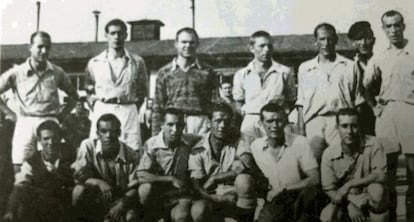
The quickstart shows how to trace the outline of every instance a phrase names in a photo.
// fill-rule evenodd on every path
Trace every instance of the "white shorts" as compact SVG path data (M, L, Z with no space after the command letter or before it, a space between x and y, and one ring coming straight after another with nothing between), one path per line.
M186 126L184 130L185 133L193 134L202 135L206 134L210 129L210 121L206 115L186 115L185 122L186 122Z
M240 131L242 135L249 139L250 142L254 141L255 139L260 138L266 135L265 132L264 128L260 121L260 115L256 114L246 114L243 119L241 126Z
M53 117L34 117L18 116L17 119L14 132L12 143L13 148L12 149L12 158L13 164L22 164L24 159L29 157L36 151L37 145L37 138L36 131L39 125L43 122L47 120L52 120L58 123L57 118Z
M323 152L323 148L327 147L320 147L321 144L324 143L327 145L334 143L334 141L339 140L339 134L336 128L336 118L333 114L329 116L318 116L306 123L306 136L310 142L313 151L315 156L319 158L321 157Z
M140 130L139 117L137 108L135 104L112 104L104 103L98 100L95 104L93 111L91 115L91 125L90 138L97 138L97 132L96 123L100 116L110 113L115 115L119 119L121 123L121 133L120 140L126 144L134 150L138 150L142 145Z
M383 146L386 153L392 153L402 151L402 153L414 154L414 105L403 102L390 101L384 108L380 116L376 120L376 136L379 140Z

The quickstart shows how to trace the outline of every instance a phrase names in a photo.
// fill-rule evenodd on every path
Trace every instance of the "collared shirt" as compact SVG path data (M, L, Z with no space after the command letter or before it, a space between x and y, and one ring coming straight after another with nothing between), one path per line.
M292 134L285 134L285 144L281 147L277 156L274 155L271 148L268 143L268 138L266 137L259 138L252 142L251 147L251 151L256 163L264 175L269 181L269 183L274 189L286 187L287 184L299 182L304 179L303 176L305 171L316 169L318 166L317 162L311 150L308 140L303 136Z
M106 100L116 98L122 103L133 103L139 100L143 101L143 100L147 95L148 87L147 89L148 79L147 69L143 59L139 56L128 51L124 48L126 63L119 75L113 73L108 57L108 51L106 50L89 61L86 69L87 77L86 85L94 85L96 96L100 99Z
M339 188L350 179L355 178L362 178L374 172L385 173L386 169L386 158L382 147L376 138L368 135L362 139L361 151L352 156L345 154L342 150L341 142L339 140L335 143L329 146L323 153L321 165L321 177L323 190L334 190Z
M0 76L0 92L2 93L10 89L12 89L18 104L18 113L22 115L29 115L40 116L55 115L59 113L59 106L60 106L58 93L58 89L62 89L64 91L70 96L77 98L77 94L67 74L63 70L62 68L47 61L46 70L41 73L36 72L30 65L30 57L26 62L16 66L7 71Z
M219 156L219 160L216 160L213 156L213 151L211 146L209 140L211 133L209 132L193 147L191 155L190 155L188 164L190 172L190 177L196 179L205 179L215 175L233 170L237 173L242 173L245 169L243 165L239 159L242 154L251 152L248 148L248 142L242 139L236 140L231 144L225 145L218 156Z
M318 61L319 56L303 63L299 66L298 79L298 98L295 104L303 107L303 110L305 122L308 122L317 116L336 112L342 108L355 107L356 84L353 73L353 62L350 60L336 53L336 57L332 69L327 73L322 70Z
M363 82L365 87L369 87L374 82L380 82L381 84L379 96L379 99L386 101L390 101L391 100L404 102L414 104L414 45L407 41L405 47L402 49L395 49L388 47L384 52L375 54L368 64L365 73L364 81Z
M163 130L159 134L148 139L144 146L144 153L139 165L138 171L148 171L160 175L168 175L187 176L188 168L188 160L192 147L201 137L198 136L187 134L182 135L180 143L176 147L172 148L168 147L165 143L163 137Z
M292 68L280 64L272 60L272 64L262 79L255 68L254 61L250 62L247 66L236 72L233 81L233 96L235 101L244 101L245 103L241 109L247 113L259 113L262 106L263 106L272 100L281 100L285 101L285 105L293 104L296 99L296 87Z
M203 115L207 113L212 102L216 101L219 97L217 75L212 68L200 64L197 59L194 64L190 66L189 70L185 71L180 68L174 59L172 62L160 69L157 75L152 117L152 135L156 135L160 131L162 119L162 111L167 108L172 107L182 110L185 114L194 115Z
M113 187L113 189L121 191L121 192L126 191L128 183L135 178L135 174L139 161L138 153L133 150L121 141L119 151L116 157L113 161L104 159L102 155L102 149L101 142L97 139L86 139L81 144L78 153L76 161L72 164L72 168L76 171L84 169L91 174L85 179L92 178L96 178L104 180Z

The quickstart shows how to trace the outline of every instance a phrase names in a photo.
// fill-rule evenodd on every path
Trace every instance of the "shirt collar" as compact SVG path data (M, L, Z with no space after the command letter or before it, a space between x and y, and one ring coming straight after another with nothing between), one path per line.
M285 141L282 147L283 150L288 147L291 147L293 144L294 140L296 136L293 134L289 133L285 133ZM264 145L262 149L265 150L269 147L269 144L267 136L265 139Z
M32 67L30 63L31 58L29 56L26 61L23 67L24 67L24 72L29 76L34 75L32 74L36 73ZM54 67L47 59L46 63L46 67L45 72L51 70L49 71L54 71Z
M197 57L194 62L194 64L193 62L190 66L190 68L196 67L198 69L202 69L202 67ZM175 57L172 62L172 71L175 71L178 67L179 69L179 66L176 60L178 59Z
M341 140L337 140L337 141L333 147L334 148L333 151L331 160L332 159L337 159L343 157L343 154ZM368 136L363 136L365 137L361 138L361 144L360 148L359 153L363 153L366 147L372 146L374 145L374 141Z
M271 73L278 72L281 66L280 64L276 62L272 59L271 61L271 65L268 70L267 73ZM255 70L255 60L251 61L247 66L247 72L248 74L254 72Z
M194 147L195 148L202 148L208 150L210 153L212 150L212 149L210 145L209 139L211 135L211 131L207 132L200 141L198 141ZM239 141L239 139L234 139L236 140L232 140L231 143L224 145L222 149L223 150L227 149L229 147L234 147L236 148Z
M50 172L58 168L60 163L60 158L57 158L53 163L44 159L42 154L41 156L40 154L42 161L46 167L46 169Z
M309 66L308 67L308 71L312 70L313 69L319 69L319 53L317 56L310 60ZM347 59L343 56L337 53L336 52L336 56L334 61L333 62L335 65L339 63L347 63Z
M119 146L119 151L115 159L117 161L121 161L125 163L127 162L127 158L124 145L122 142L119 142L120 148ZM97 139L96 142L95 151L97 156L102 156L102 145L99 139Z
M108 49L102 52L92 60L99 61L103 61L107 62L108 60ZM127 49L124 48L123 51L124 49L124 54L128 62L132 61L132 57L130 53Z

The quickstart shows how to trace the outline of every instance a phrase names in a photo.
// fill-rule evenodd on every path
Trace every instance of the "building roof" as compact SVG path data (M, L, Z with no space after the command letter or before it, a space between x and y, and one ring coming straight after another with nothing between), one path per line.
M200 39L200 45L197 52L201 55L212 56L220 55L220 56L240 54L248 54L248 37L221 37L217 38L208 38ZM50 59L88 59L96 55L107 47L105 42L78 42L74 43L53 43ZM310 53L316 52L316 48L313 35L284 35L282 36L273 36L274 48L275 54L287 54ZM144 57L171 56L175 56L174 40L147 40L145 41L139 41L127 42L126 45L129 50ZM25 43L20 45L1 45L1 60L20 60L26 58L30 54ZM351 44L346 35L340 33L337 48L338 51L346 51L351 49Z

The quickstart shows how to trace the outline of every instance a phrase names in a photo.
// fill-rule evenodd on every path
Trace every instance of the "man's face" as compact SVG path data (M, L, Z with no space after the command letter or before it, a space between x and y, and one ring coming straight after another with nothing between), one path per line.
M164 139L167 144L173 143L179 141L181 137L185 125L183 119L176 115L167 113L165 117L164 123L162 127Z
M371 55L373 50L373 47L375 43L375 37L371 34L373 33L367 33L364 35L357 39L352 41L353 42L353 46L357 49L359 54L364 55Z
M228 83L223 83L221 86L221 88L223 96L228 98L232 96L232 84Z
M99 139L102 145L102 149L103 153L106 153L115 147L118 147L119 140L118 139L121 133L120 128L116 126L117 125L110 121L100 121L98 126L97 133Z
M284 113L280 112L271 112L263 111L262 116L263 114L262 124L264 127L267 137L271 138L272 139L282 139L284 136L284 129L287 123L286 115Z
M48 58L51 46L51 42L49 38L45 37L42 37L38 35L33 38L33 41L30 47L31 58L37 62L44 63Z
M331 56L335 54L336 53L335 48L337 41L337 40L334 33L330 31L325 28L322 27L317 30L316 43L317 46L319 51L319 54L325 56Z
M358 120L358 117L354 115L340 115L338 121L339 119L338 123L337 128L343 144L350 145L354 144L359 141L360 133L360 128Z
M213 111L211 122L211 133L215 138L220 140L224 140L229 133L231 121L231 119L230 115L224 112L220 111L215 111L214 113Z
M253 45L250 45L250 50L254 55L255 59L261 62L267 62L271 60L273 51L273 46L271 41L272 40L266 37L256 37Z
M195 56L198 45L198 40L196 36L192 33L186 32L184 31L179 34L177 39L175 43L175 45L177 52L178 56L185 58L191 58Z
M119 49L124 47L125 41L127 37L127 35L126 30L123 30L121 26L120 26L113 25L108 27L108 31L105 35L107 39L109 49L110 48L115 49Z
M59 150L58 144L60 144L60 142L61 138L60 138L59 134L51 130L46 130L48 129L40 131L39 140L39 142L42 147L42 155L43 153L45 159L51 159L51 157L59 155L58 154L58 148Z
M404 41L404 37L403 33L405 29L405 25L402 20L402 19L399 15L395 15L393 16L385 16L382 21L383 25L382 27L385 33L391 44L399 44L403 42Z
M78 101L76 104L75 109L76 113L80 114L84 112L85 109L82 102Z

